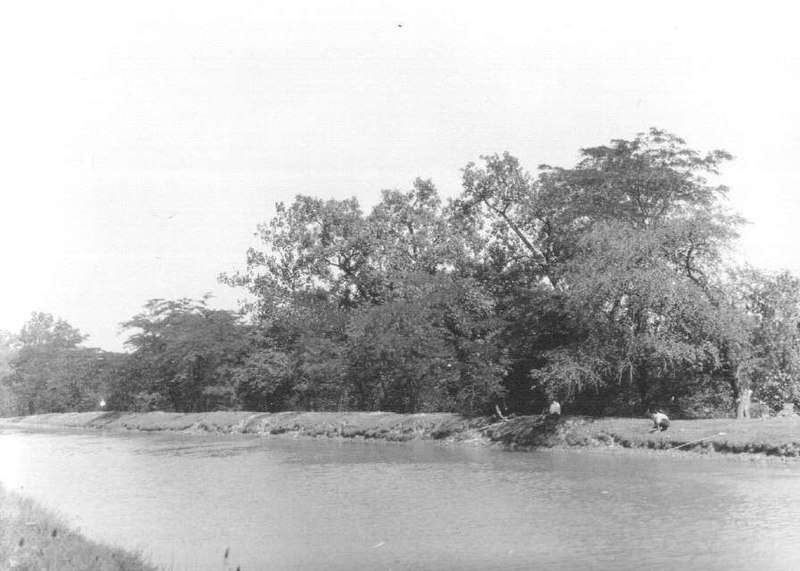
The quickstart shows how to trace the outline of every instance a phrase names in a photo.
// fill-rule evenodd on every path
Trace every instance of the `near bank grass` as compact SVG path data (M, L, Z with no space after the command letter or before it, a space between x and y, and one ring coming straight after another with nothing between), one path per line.
M654 432L650 419L566 417L548 417L534 416L517 418L490 426L485 431L490 439L515 447L560 446L577 446L584 447L615 446L664 450L761 454L786 457L800 457L800 418L793 416L743 420L727 419L673 420L667 432Z
M674 420L666 432L642 431L642 421L631 419L599 419L583 428L583 434L590 438L609 438L615 443L627 447L644 447L654 449L670 449L691 450L704 452L745 453L765 454L771 456L794 457L800 456L800 417L790 416L743 420L727 419Z
M9 492L0 486L0 569L6 570L33 571L128 571L157 570L154 566L146 564L140 556L92 541L66 526L59 517L30 500Z

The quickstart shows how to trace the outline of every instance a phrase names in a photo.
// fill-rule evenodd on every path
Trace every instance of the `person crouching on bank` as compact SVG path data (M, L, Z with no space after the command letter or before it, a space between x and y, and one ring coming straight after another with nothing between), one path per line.
M650 415L650 416L654 423L653 428L654 431L666 431L670 425L670 421L668 417L662 413L658 412Z

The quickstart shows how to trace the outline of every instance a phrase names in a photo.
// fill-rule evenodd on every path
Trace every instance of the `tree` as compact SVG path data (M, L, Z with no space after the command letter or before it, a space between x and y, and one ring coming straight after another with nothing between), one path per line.
M727 249L743 219L728 212L722 203L728 188L711 182L730 155L722 150L703 154L689 148L682 139L655 128L630 140L614 140L608 145L583 149L579 163L571 169L542 166L536 179L529 175L510 154L483 156L484 167L469 163L464 170L464 192L454 203L454 212L484 239L479 257L485 269L476 274L497 297L500 315L520 317L540 330L520 332L520 321L509 327L531 343L511 343L512 371L505 383L522 406L521 362L530 364L534 393L544 397L575 398L583 392L616 394L616 407L627 401L648 407L678 391L684 371L719 371L743 358L744 347L737 343L730 312L725 306L720 279Z
M505 356L496 339L502 325L493 318L493 302L477 286L450 276L434 276L417 274L413 289L410 281L405 282L404 297L398 297L384 304L362 309L351 321L348 330L348 373L357 408L368 410L375 409L410 413L424 411L453 410L473 414L489 410L503 397L502 378L505 372Z
M145 310L121 325L126 329L138 330L125 343L134 349L127 367L127 407L138 409L166 408L182 412L200 411L234 407L236 400L234 377L235 370L243 361L249 349L248 329L233 312L208 308L206 298L200 300L183 299L177 300L154 299L145 303Z
M257 300L253 308L262 336L263 357L253 356L246 383L267 401L313 409L350 407L410 411L458 407L476 411L502 391L498 384L501 369L496 344L489 341L495 329L487 325L489 316L473 302L485 294L470 275L474 270L463 225L454 225L432 182L418 178L410 191L387 190L369 215L363 216L356 200L322 201L300 195L291 206L278 205L275 218L260 227L263 249L249 251L246 272L221 278L230 284L247 287ZM281 374L259 384L252 376L262 364Z
M18 342L15 335L5 330L0 330L0 416L16 414L17 409L15 397L8 384L5 380L13 374L14 370L11 364L17 354L18 348Z
M463 268L466 249L463 237L454 226L448 211L443 207L433 182L417 178L411 191L384 190L380 201L366 219L366 226L371 244L368 262L369 271L382 288L378 293L385 299L392 297L386 290L392 288L394 282L402 282L404 276L413 273L430 275L450 274Z
M11 363L13 374L7 377L5 383L13 398L16 413L31 414L46 412L84 411L96 408L101 390L98 380L98 373L103 367L105 353L97 349L84 348L79 345L86 337L78 330L62 319L55 319L50 313L34 312L17 337L18 349Z
M250 349L240 365L233 370L233 379L237 402L244 410L273 412L281 410L291 402L292 387L289 372L289 363L287 354L280 349L267 335L255 333Z
M718 358L717 330L710 325L719 322L719 311L694 281L675 271L665 250L664 233L656 230L642 232L624 225L597 225L582 241L578 253L564 271L564 281L569 287L566 303L567 313L574 325L572 339L547 352L547 366L533 371L534 379L550 387L551 391L567 399L587 389L595 392L610 386L627 386L635 392L616 391L624 399L638 401L645 408L656 406L680 394L679 379L686 371L714 368Z
M753 322L748 330L750 351L745 370L750 382L749 386L755 397L768 403L776 411L785 402L797 402L800 398L800 279L785 271L777 274L766 274L750 268L746 268L734 274L733 285L739 295L738 299Z
M663 131L653 130L630 141L618 140L609 145L582 150L583 160L572 170L544 168L541 197L565 234L574 234L573 256L563 264L562 278L575 311L581 311L581 319L591 318L586 334L571 347L558 349L548 367L534 375L578 390L586 383L597 387L625 379L636 387L644 407L651 406L672 387L678 371L735 368L746 348L736 340L736 311L724 306L719 279L725 253L743 219L726 211L721 202L728 188L707 182L731 156L721 150L702 155L686 146L685 141ZM740 388L733 382L734 393Z
M369 240L364 229L364 223L358 202L354 199L325 201L300 194L292 205L276 204L276 216L270 222L259 225L259 236L265 246L264 250L248 249L246 271L219 277L222 281L234 286L247 288L256 298L256 307L250 307L259 319L273 319L277 312L291 309L294 295L311 295L320 292L333 296L336 302L348 307L369 295L357 278L368 254Z
M571 169L544 166L532 177L510 153L483 156L463 169L463 193L443 206L431 181L417 179L410 191L384 191L378 205L365 217L355 199L325 201L301 195L290 205L279 204L274 219L260 227L261 248L249 250L246 271L221 278L228 283L248 288L257 301L251 309L258 324L260 356L250 359L243 387L271 406L387 408L394 410L483 410L502 398L512 411L531 412L546 398L584 399L588 393L607 410L633 409L686 401L692 393L715 391L726 383L734 400L746 389L751 352L750 319L723 279L727 252L743 219L725 209L726 186L716 183L722 165L732 157L722 150L701 154L673 135L654 128L633 138L582 150L579 162ZM266 380L256 380L262 369Z
M24 347L45 346L53 348L72 349L85 340L86 336L81 334L79 330L73 327L63 319L56 319L50 314L42 312L33 312L30 319L23 326L18 336L19 343Z
M0 378L13 372L13 370L10 366L9 362L13 357L19 347L19 342L17 336L5 330L0 330Z
M547 229L547 221L542 218L538 205L539 199L538 184L520 165L519 160L507 153L481 156L486 166L480 168L472 161L463 170L462 184L463 192L452 204L453 219L465 227L473 237L471 243L477 248L480 262L494 277L491 281L501 288L496 291L501 296L516 287L526 287L544 280L554 284L558 280L553 272L554 252L547 248L542 238Z

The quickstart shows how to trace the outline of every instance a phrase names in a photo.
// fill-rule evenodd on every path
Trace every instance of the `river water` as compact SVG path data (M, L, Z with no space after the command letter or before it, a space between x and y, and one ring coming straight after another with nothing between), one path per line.
M448 446L427 442L399 443L163 433L39 432L0 430L0 482L56 510L89 537L143 552L153 562L173 570L278 569L785 569L800 569L800 465L660 455L557 451L513 452L467 445Z

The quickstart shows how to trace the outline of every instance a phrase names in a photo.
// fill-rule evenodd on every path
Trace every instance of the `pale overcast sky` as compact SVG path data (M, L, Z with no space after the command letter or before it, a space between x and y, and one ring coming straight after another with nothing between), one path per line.
M432 177L446 198L459 192L461 167L480 155L508 150L532 171L541 163L572 166L579 148L632 137L654 125L677 134L698 150L725 148L738 158L724 171L724 182L732 187L731 204L753 223L743 233L740 254L760 269L800 271L796 225L800 215L800 44L791 3L661 2L526 2L413 1L317 2L73 2L6 2L0 10L0 60L4 83L0 95L0 181L4 192L0 216L0 328L17 332L33 310L51 312L91 335L86 344L118 351L124 341L117 324L138 312L146 300L215 294L217 307L235 308L238 292L217 284L217 274L241 268L257 224L270 218L274 203L301 193L340 198L356 196L369 208L382 188L409 188L415 176Z

